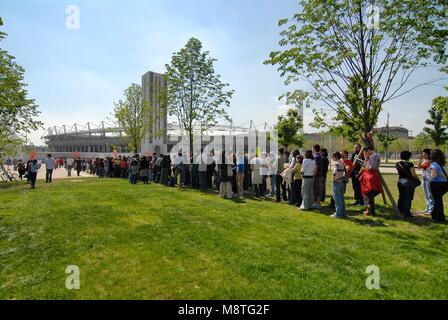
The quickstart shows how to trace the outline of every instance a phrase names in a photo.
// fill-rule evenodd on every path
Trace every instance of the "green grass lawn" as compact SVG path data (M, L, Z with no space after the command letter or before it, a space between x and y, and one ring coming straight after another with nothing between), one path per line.
M0 184L0 299L369 299L448 299L448 228L421 216L407 222L395 217L390 208L380 207L378 217L365 217L358 214L362 208L350 208L350 217L343 221L330 218L330 211L304 213L289 205L250 199L242 201L222 200L215 194L203 194L197 191L163 187L159 185L133 186L122 180L94 179L58 180L48 186L39 181L36 191L22 184ZM81 278L81 290L68 290L65 286L66 277L65 270L68 265L78 265ZM365 285L368 265L379 266L381 274L381 290L368 290ZM416 209L423 210L423 196L419 187L415 203ZM387 176L391 188L395 193L395 176ZM350 185L348 195L353 193Z

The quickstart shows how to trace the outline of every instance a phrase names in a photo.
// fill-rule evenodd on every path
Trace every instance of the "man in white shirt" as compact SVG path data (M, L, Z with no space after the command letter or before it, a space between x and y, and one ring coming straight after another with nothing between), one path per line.
M54 169L55 163L54 159L53 159L51 154L48 154L46 160L45 158L46 172L46 183L51 183L52 181L52 174Z
M66 169L69 177L71 177L71 172L73 167L74 161L71 157L70 157L66 159Z

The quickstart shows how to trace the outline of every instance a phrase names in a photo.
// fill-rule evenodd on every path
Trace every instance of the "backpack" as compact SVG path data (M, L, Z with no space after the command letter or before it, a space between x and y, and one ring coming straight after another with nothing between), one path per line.
M167 181L167 186L171 187L175 187L176 182L174 177L169 177Z

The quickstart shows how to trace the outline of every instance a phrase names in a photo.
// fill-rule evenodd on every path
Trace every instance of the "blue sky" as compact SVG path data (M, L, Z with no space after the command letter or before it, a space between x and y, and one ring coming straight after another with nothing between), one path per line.
M217 59L216 70L236 91L229 112L237 125L252 120L257 124L265 123L274 124L279 113L284 112L287 108L276 99L286 90L276 68L262 63L278 45L279 35L278 20L290 16L298 10L298 0L199 0L177 1L131 0L127 1L107 0L64 1L56 0L0 0L0 11L8 36L1 47L8 50L26 70L26 79L31 97L36 99L42 113L40 117L46 127L77 123L98 123L108 118L113 109L113 102L120 98L124 89L132 82L140 83L142 75L148 71L164 72L164 64L169 63L171 54L184 46L188 39L193 36L201 40L205 48ZM427 116L427 111L434 96L445 95L442 85L422 87L386 105L379 124L384 124L386 112L390 112L392 125L402 125L416 132L420 132ZM68 30L65 25L67 5L79 6L81 22L79 30ZM433 69L420 72L410 80L410 85L419 83L422 79L431 79L440 75ZM35 144L41 144L42 131L33 134L31 138ZM305 130L310 131L307 124L311 119L311 112L305 112Z

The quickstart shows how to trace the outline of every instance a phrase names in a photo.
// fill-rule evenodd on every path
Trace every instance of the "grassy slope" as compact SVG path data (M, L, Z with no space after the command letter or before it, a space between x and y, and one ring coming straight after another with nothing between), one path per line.
M214 194L202 194L196 191L168 188L157 185L133 186L122 180L81 179L72 181L59 180L50 185L39 184L37 190L30 190L24 185L0 184L0 299L34 299L38 298L87 299L131 298L142 299L355 299L407 299L448 298L448 230L446 226L430 223L427 219L419 218L411 222L401 221L383 209L377 218L368 218L351 213L351 217L344 221L329 219L329 213L300 213L295 207L266 201L248 200L241 202L220 199ZM81 271L81 291L70 291L65 288L65 267L73 264L79 266ZM382 290L367 290L365 268L370 265L377 265L381 272ZM416 199L422 198L420 189ZM419 199L417 204L421 209L422 203Z

